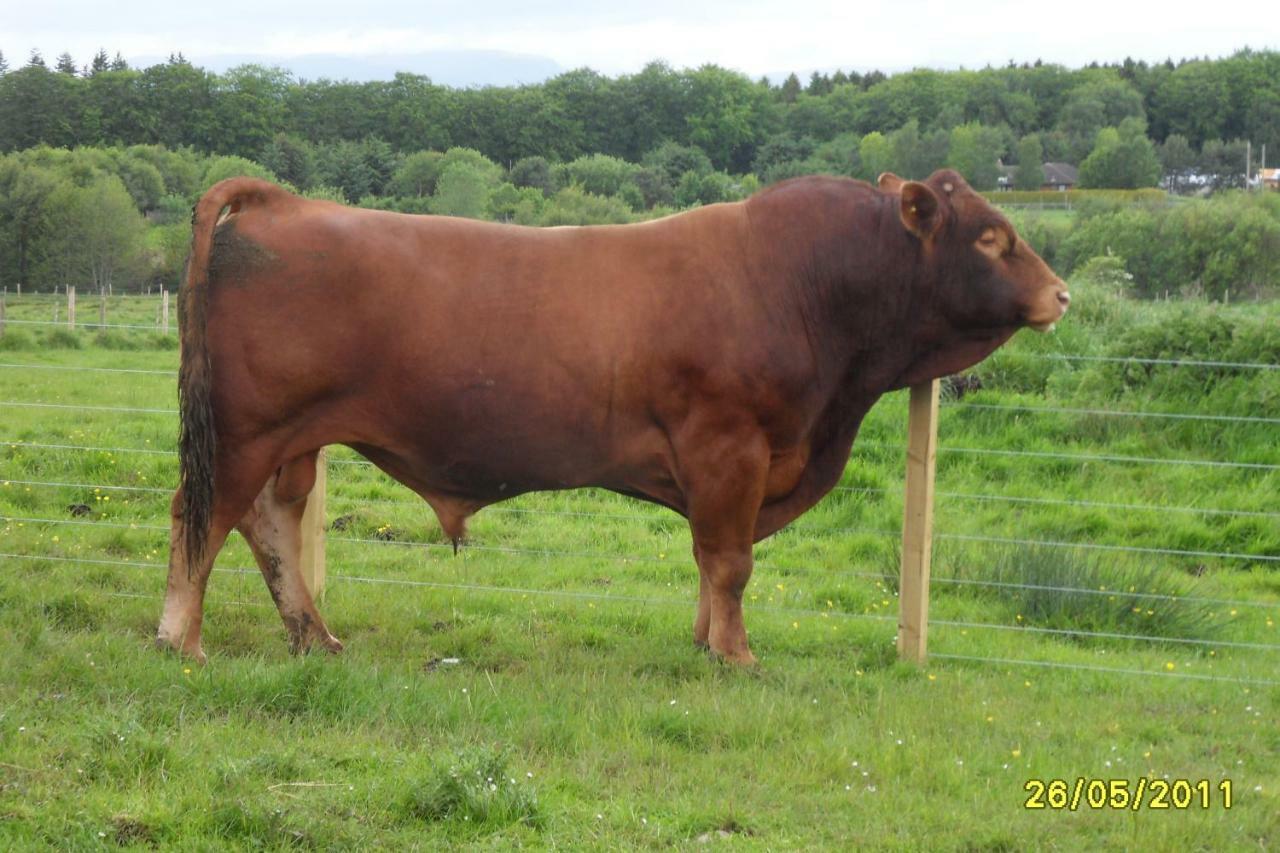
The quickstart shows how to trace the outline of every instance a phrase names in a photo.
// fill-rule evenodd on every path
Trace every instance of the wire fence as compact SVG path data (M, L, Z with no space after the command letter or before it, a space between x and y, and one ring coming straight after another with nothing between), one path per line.
M943 633L977 631L1056 640L1087 641L1227 650L1269 656L1280 650L1280 643L993 622L936 617L928 623ZM1195 505L1189 500L1166 504L1037 495L939 490L936 497L950 504L995 504L1159 515L1173 513L1212 519L1255 521L1280 519L1280 513L1266 508ZM939 454L1066 461L1083 465L1164 466L1236 470L1240 476L1267 476L1280 468L1275 462L1082 452L1088 448L1049 450L946 445L944 428ZM986 545L1079 550L1141 556L1217 560L1267 567L1280 563L1280 554L1221 548L1182 548L938 531L934 540ZM648 607L692 607L692 599L522 585L502 585L334 573L333 581L346 584L379 584L473 594L537 596ZM1119 597L1125 601L1174 602L1265 612L1280 610L1280 602L1187 594L1093 588L986 578L934 576L933 583L954 589L985 588L1001 593L1055 593L1074 598ZM1220 423L1268 429L1280 423L1280 417L974 402L967 400L947 403L942 412L1000 413ZM1280 686L1280 680L1104 666L1066 661L962 654L947 648L931 652L933 658L968 664L1062 668L1103 673ZM133 531L160 539L168 533L167 517L61 518L10 511L0 514L0 524ZM0 437L0 449L34 455L125 455L176 458L171 447L132 447L35 440L19 435ZM489 556L674 565L650 555L584 549L520 547L469 542L467 550ZM169 495L172 490L154 485L16 476L0 454L0 486L69 491L84 495L106 493ZM1146 367L1272 371L1280 365L1231 361L1021 353L1016 357L1085 363L1140 365ZM659 515L600 509L505 506L489 507L491 514L626 525L652 523ZM0 409L53 410L95 417L121 415L174 416L175 409L46 399L0 399ZM126 383L157 376L171 381L177 371L145 367L39 363L0 361L0 382L9 371L41 372L51 377L71 373L119 375ZM161 563L96 556L10 551L0 552L0 560L163 570ZM758 571L822 579L841 578L893 582L884 572L861 571L839 566L791 565L764 560L757 563ZM897 621L884 613L857 613L838 608L784 607L752 602L751 612L884 623ZM328 535L334 547L357 549L393 548L452 549L451 543ZM333 506L357 509L365 505L426 509L420 501L343 495L345 479L335 476L330 484ZM819 525L800 521L788 528L805 536L864 536L897 538L899 529ZM377 470L366 459L336 458L329 463L335 475L345 471L365 480ZM838 486L838 494L899 497L900 487ZM902 446L864 441L854 449L902 454ZM156 331L156 325L80 323L85 327ZM7 319L8 324L40 326L66 325L49 321ZM218 568L220 573L257 574L253 568ZM113 596L145 598L153 596L115 591Z

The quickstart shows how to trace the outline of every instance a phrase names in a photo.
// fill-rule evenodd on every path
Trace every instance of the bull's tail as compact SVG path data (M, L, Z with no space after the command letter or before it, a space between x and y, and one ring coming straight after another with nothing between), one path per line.
M207 312L209 301L209 270L215 229L222 211L229 207L234 214L243 204L280 190L272 185L255 179L235 178L220 182L207 191L194 207L192 218L192 242L179 302L179 322L181 357L178 383L180 419L179 452L182 515L184 532L183 547L189 574L204 556L213 514L216 440L216 431L212 399L212 367L207 339Z

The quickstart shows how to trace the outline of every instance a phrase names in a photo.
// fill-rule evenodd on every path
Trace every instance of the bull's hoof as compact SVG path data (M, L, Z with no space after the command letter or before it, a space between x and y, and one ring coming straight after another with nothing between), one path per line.
M708 647L708 655L712 660L737 667L752 668L758 665L756 657L747 649L727 651L722 651Z
M289 641L291 653L295 655L305 655L316 649L320 649L331 654L337 654L343 651L344 646L337 638L325 631L310 631L304 634L291 634Z
M206 665L207 658L198 640L192 643L177 641L162 634L157 634L154 642L157 649L163 652L176 653L179 657L190 658L200 665Z

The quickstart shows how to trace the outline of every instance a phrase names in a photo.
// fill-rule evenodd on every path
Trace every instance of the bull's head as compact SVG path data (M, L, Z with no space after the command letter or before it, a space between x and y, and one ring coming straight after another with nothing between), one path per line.
M900 196L900 217L905 228L920 242L931 291L929 302L942 321L958 332L1005 329L1010 333L1023 325L1046 332L1065 314L1070 298L1066 285L1015 231L1007 219L972 189L956 171L940 169L924 182L906 181L890 173L879 176L879 189Z

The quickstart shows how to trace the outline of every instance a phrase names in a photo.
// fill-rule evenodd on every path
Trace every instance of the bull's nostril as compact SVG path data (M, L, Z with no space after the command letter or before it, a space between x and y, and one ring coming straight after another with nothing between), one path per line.
M1070 304L1071 298L1069 292L1065 291L1060 291L1057 295L1058 300L1064 308Z

